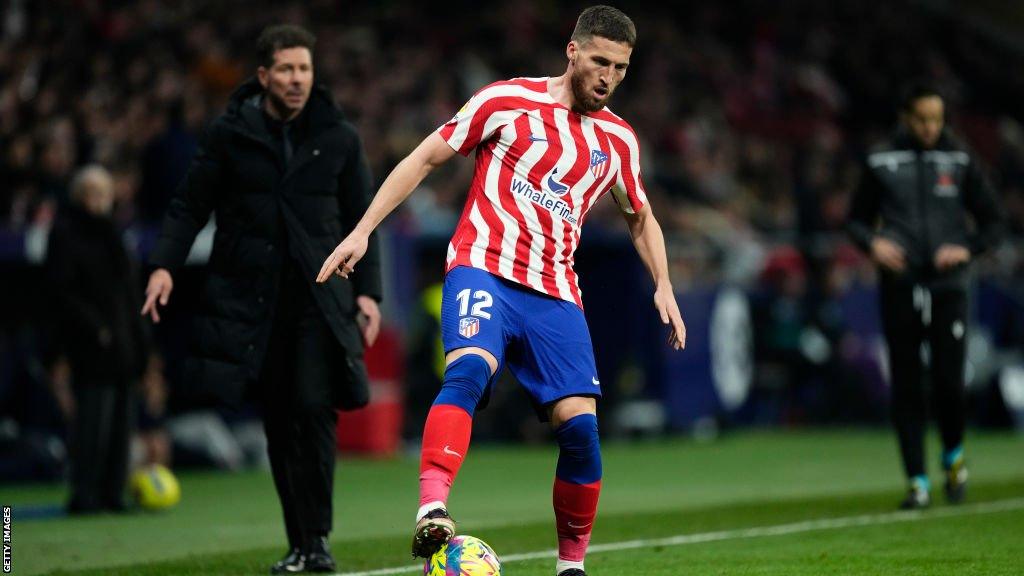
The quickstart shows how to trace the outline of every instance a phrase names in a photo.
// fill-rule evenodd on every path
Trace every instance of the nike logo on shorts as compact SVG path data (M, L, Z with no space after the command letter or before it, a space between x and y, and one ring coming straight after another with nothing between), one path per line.
M600 381L595 377L592 377L592 384L596 386L598 386L600 385Z

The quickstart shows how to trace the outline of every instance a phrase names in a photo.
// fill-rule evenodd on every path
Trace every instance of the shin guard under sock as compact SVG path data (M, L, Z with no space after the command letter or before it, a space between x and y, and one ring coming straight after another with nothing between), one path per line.
M490 368L485 359L475 354L467 354L452 362L446 369L444 384L428 414L424 428L421 455L420 478L420 506L435 502L446 503L450 489L468 450L472 427L472 415L490 379Z
M581 414L563 423L556 432L560 451L553 491L553 505L555 513L559 552L559 560L563 565L582 563L588 546L596 513L601 484L602 469L596 416L592 414Z

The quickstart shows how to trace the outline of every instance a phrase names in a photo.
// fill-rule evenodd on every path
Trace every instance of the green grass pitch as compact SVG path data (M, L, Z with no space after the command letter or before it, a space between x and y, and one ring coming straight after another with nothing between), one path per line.
M903 488L894 439L884 431L808 431L791 433L742 432L706 444L680 440L605 444L603 494L587 566L591 576L886 574L891 575L1024 575L1024 437L971 432L966 446L972 484L967 505L945 506L937 489L933 509L919 514L893 513ZM137 575L261 575L284 551L280 513L268 472L237 474L182 474L183 503L169 513L38 520L17 518L25 506L61 502L65 494L60 486L0 488L0 504L16 506L12 530L14 574ZM505 560L503 575L552 576L555 541L549 497L557 448L474 446L448 502L461 532L486 539ZM338 467L332 545L341 573L414 574L418 572L407 551L416 503L417 459L400 458L387 461L342 460ZM933 465L933 485L942 486L939 470ZM930 460L936 460L937 447L930 444Z

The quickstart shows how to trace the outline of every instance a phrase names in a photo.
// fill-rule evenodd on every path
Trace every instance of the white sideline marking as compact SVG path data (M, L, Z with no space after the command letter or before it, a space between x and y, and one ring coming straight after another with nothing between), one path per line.
M922 511L904 511L813 520L770 526L681 535L663 538L634 540L591 545L587 548L589 554L659 546L666 547L727 540L784 535L814 531L898 523L937 518L1002 512L1024 509L1024 497ZM423 564L417 564L359 572L336 573L335 576L384 576L398 574L422 572ZM557 549L500 556L501 564L531 560L557 557Z

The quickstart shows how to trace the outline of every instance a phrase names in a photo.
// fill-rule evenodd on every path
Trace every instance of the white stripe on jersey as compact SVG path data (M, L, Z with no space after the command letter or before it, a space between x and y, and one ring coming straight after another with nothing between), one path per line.
M489 227L479 210L477 201L475 198L469 214L469 220L474 226L476 231L476 235L470 251L470 261L473 267L486 270L485 257L487 247L489 243Z

